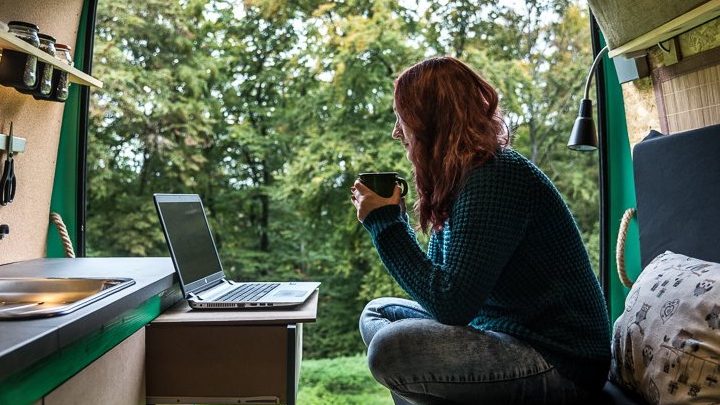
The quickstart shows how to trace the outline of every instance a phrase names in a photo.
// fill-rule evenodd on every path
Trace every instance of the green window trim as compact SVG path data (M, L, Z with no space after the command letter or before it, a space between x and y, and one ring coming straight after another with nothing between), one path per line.
M601 219L604 234L601 238L603 246L601 249L603 262L602 269L604 273L602 278L607 296L609 313L613 322L623 311L625 298L629 290L620 283L615 259L617 238L621 219L626 209L636 207L634 177L629 139L628 135L622 88L619 82L613 61L606 55L597 76L598 100L598 114L601 155L601 211ZM630 226L625 251L628 274L634 280L640 272L639 265L640 261L639 238L636 224L633 220ZM605 41L593 21L593 30L597 30L599 49L605 46Z
M66 225L75 249L76 256L83 257L85 250L84 243L86 159L90 89L86 86L72 85L68 99L65 104L61 129L50 207L50 211L59 213ZM79 24L74 57L75 67L87 73L91 72L96 9L98 0L85 0ZM47 247L47 257L65 257L63 246L56 229L52 224L48 230Z

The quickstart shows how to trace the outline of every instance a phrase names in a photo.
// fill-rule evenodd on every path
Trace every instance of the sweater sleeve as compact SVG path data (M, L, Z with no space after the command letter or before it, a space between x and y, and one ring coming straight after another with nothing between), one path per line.
M450 227L449 238L443 242L445 253L445 261L435 255L435 262L420 248L414 233L408 224L401 220L399 206L385 206L370 212L363 224L370 234L381 259L389 272L405 291L440 322L455 325L466 325L476 316L479 309L493 289L502 271L523 238L529 219L530 192L527 179L520 170L505 170L492 164L477 169L471 175L453 205L449 221L446 225Z

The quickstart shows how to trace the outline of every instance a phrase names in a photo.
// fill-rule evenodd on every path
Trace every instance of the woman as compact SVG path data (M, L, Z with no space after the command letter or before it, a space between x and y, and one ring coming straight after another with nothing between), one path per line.
M524 403L553 404L583 403L603 386L609 367L609 323L604 300L574 220L556 188L537 167L508 146L508 135L499 112L497 91L466 65L450 56L425 60L404 71L395 82L394 107L398 119L392 136L402 142L414 167L414 177L418 198L415 208L420 230L432 233L426 253L419 246L404 209L398 186L391 198L382 198L358 181L353 185L351 199L387 270L412 299L380 298L369 302L360 318L360 331L368 350L368 364L375 378L391 390L397 404L491 404Z

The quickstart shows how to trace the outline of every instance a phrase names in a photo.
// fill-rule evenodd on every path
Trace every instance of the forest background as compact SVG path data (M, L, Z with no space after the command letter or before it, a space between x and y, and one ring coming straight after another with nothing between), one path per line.
M99 2L93 70L107 85L93 94L89 151L87 249L90 256L167 256L167 250L152 202L153 192L201 194L225 271L241 280L283 279L322 281L318 323L305 326L304 358L324 360L305 362L300 404L388 403L387 394L369 380L361 354L365 350L357 330L357 318L365 303L375 297L404 295L383 267L349 200L349 187L361 171L397 171L407 178L413 177L403 147L390 136L395 120L392 108L393 79L405 68L429 56L453 55L469 63L499 91L505 119L512 132L512 146L537 164L559 188L574 214L595 269L598 263L599 227L597 155L569 151L565 146L581 98L585 72L592 59L587 5L571 0L451 0L439 1L349 0L334 2L311 0L129 0Z

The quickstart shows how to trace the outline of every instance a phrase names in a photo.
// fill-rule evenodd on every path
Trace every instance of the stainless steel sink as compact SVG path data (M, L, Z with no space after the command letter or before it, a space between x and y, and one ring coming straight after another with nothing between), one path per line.
M47 317L67 314L134 284L134 280L126 278L115 278L111 279L99 278L0 278L0 320L10 320Z

